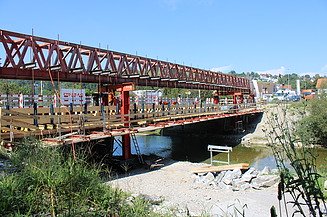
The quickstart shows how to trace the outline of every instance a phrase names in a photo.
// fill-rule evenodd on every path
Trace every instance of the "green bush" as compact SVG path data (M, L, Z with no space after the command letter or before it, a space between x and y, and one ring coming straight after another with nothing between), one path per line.
M307 113L304 117L299 123L297 130L297 134L301 139L301 140L307 144L318 144L322 145L327 146L327 109L326 111L327 103L327 96L319 96L321 97L307 102L307 106L305 108Z
M2 216L43 216L47 215L56 216L151 216L156 215L151 212L149 203L139 199L135 199L130 203L126 203L126 199L129 195L119 190L104 184L99 175L99 170L87 164L82 154L78 154L76 160L70 154L63 154L63 151L58 148L43 148L35 141L28 141L29 145L24 144L19 146L16 151L12 154L11 158L15 172L6 175L0 178L0 208Z

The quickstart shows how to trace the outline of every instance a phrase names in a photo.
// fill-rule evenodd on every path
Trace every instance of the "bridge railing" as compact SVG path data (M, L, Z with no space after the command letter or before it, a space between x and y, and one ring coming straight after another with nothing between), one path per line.
M249 111L256 108L256 104L222 105L206 105L201 107L198 105L183 106L179 105L156 105L138 106L133 104L130 109L129 114L124 115L120 114L119 106L76 106L72 107L68 106L57 107L31 108L20 108L6 109L0 108L0 125L2 137L11 140L16 137L22 137L29 135L54 134L59 131L63 132L93 130L101 128L104 129L111 129L120 128L127 125L132 126L159 122L185 120L194 118L205 117L223 114L229 114Z
M58 107L56 106L60 104L59 103L58 99L56 99L55 95L33 95L13 94L0 94L0 107L8 109L17 108L33 108L35 102L36 103L38 108L39 107L52 107L50 106ZM93 101L91 96L85 96L85 101L87 105L92 105Z

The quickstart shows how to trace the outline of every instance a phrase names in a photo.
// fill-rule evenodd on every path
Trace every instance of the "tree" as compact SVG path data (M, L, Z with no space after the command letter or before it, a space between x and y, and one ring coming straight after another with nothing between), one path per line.
M300 122L298 130L298 134L302 139L304 141L308 143L313 143L320 144L327 147L327 109L326 111L327 103L327 96L325 95L320 95L320 98L314 99L310 101L307 107L308 112L308 116L304 117Z
M228 73L228 74L235 75L237 74L236 71L233 70Z
M294 90L296 87L296 81L297 79L298 81L299 77L297 74L293 73L294 74L289 74L283 75L278 78L278 83L281 84L288 85L289 83Z

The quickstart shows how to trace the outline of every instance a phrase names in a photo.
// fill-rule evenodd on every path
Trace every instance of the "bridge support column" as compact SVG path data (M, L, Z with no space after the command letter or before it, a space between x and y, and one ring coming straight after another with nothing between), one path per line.
M123 159L126 160L131 158L131 149L130 134L125 134L127 135L123 135L122 138L122 142L123 148L122 153L123 155Z
M121 93L121 109L122 121L124 121L124 127L130 127L130 126L129 119L130 121L129 112L130 104L129 91L125 91L123 87ZM127 134L122 136L123 152L123 159L126 160L131 158L131 149L130 134Z
M133 91L135 88L133 83L122 83L124 84L113 85L104 87L103 90L109 92L109 90L113 90L117 91L121 93L121 100L120 107L121 115L121 119L125 128L129 128L130 126L130 100L129 91ZM131 157L131 143L130 134L127 134L122 136L122 156L124 160L130 159Z

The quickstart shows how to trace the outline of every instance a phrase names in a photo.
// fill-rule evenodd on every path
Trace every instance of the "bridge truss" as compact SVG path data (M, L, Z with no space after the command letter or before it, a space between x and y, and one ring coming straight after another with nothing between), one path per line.
M101 83L111 85L132 82L136 85L141 86L147 86L177 88L199 89L210 90L219 90L231 93L237 92L250 93L250 83L248 79L244 78L178 64L165 61L98 48L56 40L50 39L3 30L0 30L0 49L3 49L6 56L0 69L0 78L6 79L39 80L51 80L51 79L69 82Z

